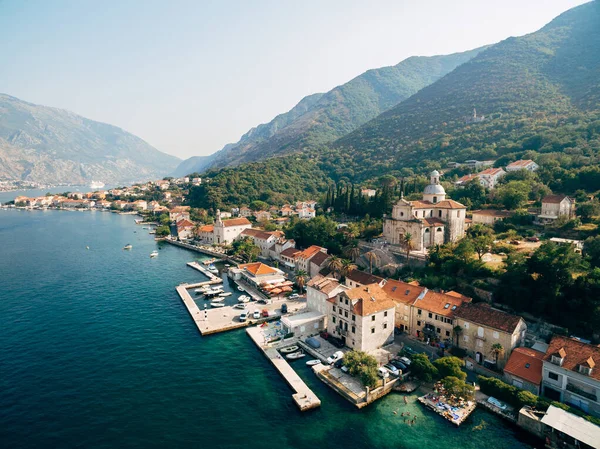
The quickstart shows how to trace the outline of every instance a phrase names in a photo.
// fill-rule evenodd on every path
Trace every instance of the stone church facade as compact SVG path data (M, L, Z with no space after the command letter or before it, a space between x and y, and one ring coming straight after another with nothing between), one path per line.
M430 184L424 188L422 201L408 201L402 198L393 206L392 215L384 218L383 234L388 243L398 245L402 244L404 235L410 233L412 237L413 250L421 252L434 245L457 241L463 237L465 233L466 206L445 197L446 193L440 182L440 173L434 170L430 175Z

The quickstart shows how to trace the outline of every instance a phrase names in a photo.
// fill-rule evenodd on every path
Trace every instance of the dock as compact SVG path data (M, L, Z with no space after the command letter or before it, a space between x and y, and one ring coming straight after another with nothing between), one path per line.
M298 375L289 364L286 359L281 356L277 350L266 345L259 327L252 327L245 330L254 342L261 350L283 377L294 392L292 396L296 404L302 412L315 408L320 407L321 403L320 399L316 396Z
M188 265L188 266L195 269L199 271L213 281L217 279L222 283L222 279L218 276L212 273L207 269L201 265L197 262L190 262L186 264Z
M468 401L466 405L461 407L451 407L439 399L436 395L430 393L426 395L419 397L418 401L441 416L457 426L458 426L464 422L476 408L476 401Z

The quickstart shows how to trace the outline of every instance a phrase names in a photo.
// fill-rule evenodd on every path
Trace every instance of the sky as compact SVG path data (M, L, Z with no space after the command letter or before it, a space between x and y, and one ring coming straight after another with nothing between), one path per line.
M235 142L249 129L290 109L306 95L327 91L372 68L393 65L410 56L445 54L463 51L535 31L561 13L588 0L505 0L496 2L476 0L271 0L235 1L177 0L0 0L0 91L29 102L67 109L88 118L116 125L142 138L160 150L182 158L211 154L230 142Z

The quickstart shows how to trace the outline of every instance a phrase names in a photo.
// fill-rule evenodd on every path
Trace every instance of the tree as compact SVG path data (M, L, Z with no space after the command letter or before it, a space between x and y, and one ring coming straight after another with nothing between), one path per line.
M457 357L451 356L447 356L438 359L433 362L433 364L438 371L438 375L442 378L450 376L455 377L464 381L467 377L465 372L461 369L464 365L464 361Z
M306 271L302 270L298 270L295 274L295 278L296 284L300 290L300 292L303 292L304 287L306 283L307 277L308 279L308 274Z
M443 378L441 382L447 394L457 396L457 397L469 400L473 398L475 393L475 388L473 385L465 383L466 375L465 379L454 377L456 376L448 376Z
M375 253L372 251L370 251L366 253L365 256L369 262L370 270L371 275L373 272L373 262L375 262L375 263L379 260L379 256Z
M246 262L252 262L257 260L261 252L261 249L254 242L250 237L244 237L244 238L235 240L232 244L230 249L228 252L229 255L237 256L241 258Z
M460 325L456 325L453 329L452 331L456 338L456 346L459 347L460 347L459 342L459 338L462 333L463 333L463 329Z
M340 269L340 275L345 278L350 272L356 269L357 269L357 265L346 259L342 259L342 265Z
M411 364L411 369L414 376L419 379L425 382L431 382L438 377L438 371L436 367L431 363L426 354L417 354L412 357Z
M342 267L343 267L343 262L341 258L337 256L333 255L328 259L326 266L334 275L340 275Z
M256 201L252 201L249 205L249 208L254 211L268 210L269 206L266 202L258 200L254 200Z
M470 239L464 238L458 242L454 249L454 256L461 260L466 265L471 259L471 257L475 250L473 243Z
M354 243L345 247L344 250L345 255L351 259L354 263L360 256L360 249L358 245Z
M600 204L596 201L591 202L587 202L577 205L577 213L581 218L583 220L588 220L600 214Z
M488 252L493 244L494 238L490 235L479 235L471 238L470 239L473 247L478 256L478 259L481 260L484 254Z
M351 350L345 354L343 360L343 364L348 368L349 374L359 378L364 385L372 388L376 386L378 382L377 372L378 362L374 357L362 351Z
M165 237L171 234L169 226L164 226L164 225L156 228L155 233L157 237Z
M590 237L585 240L584 249L584 254L590 263L594 267L600 267L600 236L593 236L595 237Z
M511 181L497 188L494 195L507 209L512 210L521 208L525 204L529 197L529 193L531 189L531 185L525 181Z
M413 238L411 234L409 233L405 233L402 238L402 242L401 243L404 248L406 252L406 257L407 265L409 262L409 255L413 248Z
M498 359L499 357L504 354L505 351L503 347L500 343L496 343L492 345L490 353L495 357L495 361L497 365Z

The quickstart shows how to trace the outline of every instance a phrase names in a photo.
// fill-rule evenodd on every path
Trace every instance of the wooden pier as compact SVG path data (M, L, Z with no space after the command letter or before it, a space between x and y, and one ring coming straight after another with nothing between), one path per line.
M260 327L252 327L245 330L254 342L279 372L294 392L292 396L296 404L302 412L315 408L320 407L321 403L320 399L316 396L292 368L283 356L274 348L266 345Z

